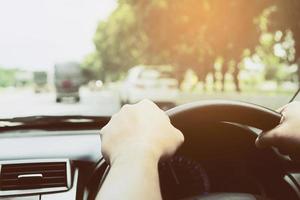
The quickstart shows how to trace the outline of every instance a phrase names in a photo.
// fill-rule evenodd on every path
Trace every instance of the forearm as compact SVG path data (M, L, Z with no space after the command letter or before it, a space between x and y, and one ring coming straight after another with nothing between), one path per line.
M106 126L101 129L101 150L103 154L111 164L111 168L96 198L98 200L158 200L162 199L160 189L158 170L158 161L163 157L168 157L175 153L176 149L183 143L184 137L182 133L171 124L169 117L152 102L144 100L134 105L124 105L121 110L111 118L110 122Z
M142 199L147 200L157 200L162 199L160 191L158 171L157 168L158 163L158 159L150 157L144 156L142 157L130 157L118 160L113 163L108 175L106 179L97 196L96 200L117 200L121 199L128 200Z

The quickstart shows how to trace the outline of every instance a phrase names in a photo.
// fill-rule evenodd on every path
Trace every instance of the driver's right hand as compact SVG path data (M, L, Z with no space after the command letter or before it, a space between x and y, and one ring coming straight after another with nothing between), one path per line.
M149 100L145 100L133 105L124 105L119 112L113 116L108 124L101 130L102 140L102 152L106 160L112 164L115 160L124 158L127 162L130 157L136 159L140 157L153 157L158 160L163 157L171 156L184 141L184 137L182 133L171 124L169 118L164 111L162 111L159 107Z

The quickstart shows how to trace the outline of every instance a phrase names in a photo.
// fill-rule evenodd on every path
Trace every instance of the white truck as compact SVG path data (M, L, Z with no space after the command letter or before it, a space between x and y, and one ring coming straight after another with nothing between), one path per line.
M57 103L61 102L64 98L69 97L73 97L77 103L78 101L79 103L80 99L79 90L81 85L83 82L83 78L80 66L78 63L74 62L66 62L64 63L59 63L55 65L55 74L54 74L56 93L56 101Z

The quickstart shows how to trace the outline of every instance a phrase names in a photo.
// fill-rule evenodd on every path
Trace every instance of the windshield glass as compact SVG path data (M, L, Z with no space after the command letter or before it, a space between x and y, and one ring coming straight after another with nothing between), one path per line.
M298 20L300 16L300 1L286 0L263 0L259 1L231 0L222 1L216 0L149 0L145 1L121 0L26 0L22 1L12 0L2 0L0 6L0 118L5 118L44 115L58 115L109 116L115 113L126 103L135 103L146 98L154 101L163 109L190 102L206 99L219 99L240 100L275 109L287 103L298 89L300 74L298 65L300 54L300 28Z

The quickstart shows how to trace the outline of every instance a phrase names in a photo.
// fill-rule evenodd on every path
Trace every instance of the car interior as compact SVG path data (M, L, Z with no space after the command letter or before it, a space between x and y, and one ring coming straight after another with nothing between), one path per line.
M286 199L295 200L300 198L299 183L300 185L299 165L274 149L257 149L254 144L255 138L261 131L268 130L279 123L281 116L274 111L256 105L236 101L212 100L210 101L200 101L179 106L167 111L173 125L181 130L185 137L185 143L172 158L160 162L158 167L159 171L161 191L164 199ZM101 154L101 139L98 131L109 121L110 117L60 117L46 118L42 117L16 118L12 120L1 120L0 157L1 162L0 187L0 193L1 199L10 199L14 200L25 199L94 199L109 169Z
M172 124L184 134L185 142L172 157L161 159L157 166L162 198L166 200L300 200L300 161L274 147L256 148L255 141L260 134L278 126L283 118L281 113L274 110L284 105L300 97L299 93L300 79L300 4L295 0L153 0L51 0L35 1L2 0L0 7L0 200L95 200L110 171L110 166L100 151L102 143L100 131L125 104L134 104L145 99L151 100L167 114ZM143 181L147 182L146 173Z

